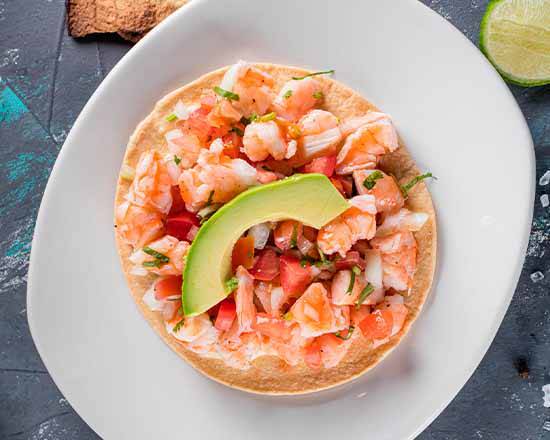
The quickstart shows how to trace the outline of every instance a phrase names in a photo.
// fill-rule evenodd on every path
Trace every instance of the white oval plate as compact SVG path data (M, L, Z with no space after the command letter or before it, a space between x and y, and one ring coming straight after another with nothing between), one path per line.
M492 340L511 299L521 269L529 232L534 194L534 157L531 138L521 113L504 83L472 44L443 19L416 1L279 1L235 0L228 2L194 0L145 38L115 67L83 110L65 143L50 178L37 221L28 280L28 318L36 346L56 384L87 423L105 439L220 438L280 439L281 434L300 439L336 438L411 439L441 412L473 372ZM422 314L404 342L373 371L345 387L304 397L264 398L233 390L206 379L177 357L157 336L139 314L128 293L115 250L112 219L116 178L129 134L165 93L218 67L232 63L241 58L322 69L336 68L336 78L362 93L395 118L398 130L420 166L440 177L430 185L438 216L440 244L436 284Z

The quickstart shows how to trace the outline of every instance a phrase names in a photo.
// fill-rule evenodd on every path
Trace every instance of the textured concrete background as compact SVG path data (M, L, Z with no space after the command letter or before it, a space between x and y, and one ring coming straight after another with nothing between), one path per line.
M25 305L26 277L34 222L46 181L63 141L83 106L107 73L128 49L129 45L114 37L101 37L75 41L65 34L64 0L0 0L0 180L0 439L65 440L98 438L72 409L53 383L36 352L28 330ZM550 439L550 408L544 408L541 387L550 381L550 296L550 210L542 208L538 198L550 188L537 186L532 233L524 269L514 299L494 342L472 378L449 406L419 438L425 440L477 439L496 440ZM550 166L550 87L523 89L511 86L512 90L527 120L534 139L537 159L537 180ZM422 0L476 43L479 23L487 0ZM495 182L495 192L514 184L514 170L502 170L502 181ZM535 284L528 275L540 269L547 277ZM55 264L64 264L62 256ZM514 207L510 207L510 215L514 215Z

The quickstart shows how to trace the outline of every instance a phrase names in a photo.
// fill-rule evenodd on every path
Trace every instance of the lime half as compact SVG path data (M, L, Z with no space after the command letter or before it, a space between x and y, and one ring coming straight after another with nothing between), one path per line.
M524 86L536 86L550 83L550 0L491 0L488 6L481 23L480 40L480 48L504 78L513 83Z

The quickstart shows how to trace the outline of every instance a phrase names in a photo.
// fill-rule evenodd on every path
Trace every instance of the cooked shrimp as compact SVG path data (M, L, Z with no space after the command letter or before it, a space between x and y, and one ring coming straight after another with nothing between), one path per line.
M339 364L346 354L352 343L352 338L345 340L340 339L333 334L326 334L316 338L320 346L321 360L322 363L325 368L333 368Z
M355 170L364 169L372 169L376 167L379 157L386 153L394 151L398 148L398 140L396 131L390 119L387 117L379 119L361 126L347 137L342 148L337 157L337 161L336 170L337 174L349 174Z
M288 149L288 145L283 136L279 127L275 121L270 121L266 122L255 122L248 125L245 130L243 139L244 153L253 161L261 161L267 159L270 155L276 160L283 160L287 155Z
M218 332L213 325L206 313L201 314L193 317L188 317L182 318L178 316L166 323L166 330L176 338L181 341L192 343L197 341L208 333L210 333L211 339L209 342L204 338L201 345L211 344L216 342ZM213 329L213 333L209 331Z
M205 205L208 201L215 203L224 203L230 200L235 196L249 187L257 184L257 170L245 161L241 159L231 159L223 153L223 142L218 139L211 144L210 149L202 149L196 165L192 168L183 171L179 179L179 186L182 197L189 211L195 212Z
M153 210L134 205L128 201L125 201L116 208L116 223L117 232L122 240L130 245L134 248L140 247L158 238L164 234L164 225L161 213Z
M401 190L393 177L386 174L379 170L357 170L353 172L353 177L355 182L355 186L360 194L371 194L375 197L377 212L393 211L404 206L404 199ZM371 185L375 185L369 190L364 184L367 179L372 173L381 173L376 176L382 176L381 178L373 179Z
M184 261L184 257L188 252L190 245L188 242L180 241L176 238L169 235L166 235L160 239L150 243L146 247L136 250L128 259L138 268L144 269L152 273L165 276L170 275L181 275L183 271Z
M294 303L289 312L294 320L300 325L302 337L314 337L332 331L335 324L335 318L333 310L329 301L327 291L321 283L312 283L306 290L298 300Z
M310 111L302 117L298 123L300 134L298 141L298 147L296 155L291 161L295 166L299 166L309 162L313 159L321 156L330 155L335 155L337 152L337 147L342 140L342 135L338 124L338 120L331 112L315 109Z
M141 154L136 169L134 178L126 199L135 205L146 207L164 214L168 213L172 204L171 186L175 183L167 169L159 152L152 150L148 150Z
M321 85L315 78L310 77L299 80L290 80L284 85L273 102L273 106L278 115L288 120L296 121L317 104L318 100L317 95L323 92Z
M167 141L168 151L179 159L181 168L186 169L195 165L199 156L199 154L202 148L202 145L199 139L195 134L189 133L184 133L181 129L176 129L166 133L165 137Z
M371 240L371 246L382 254L383 284L385 288L393 288L399 291L405 291L411 287L413 277L416 267L416 253L417 247L415 239L411 232L405 231Z
M389 213L385 216L383 221L376 231L376 237L383 237L394 233L398 231L410 231L414 232L419 231L428 219L428 214L419 212L413 212L405 208L403 208L398 211L393 213Z
M346 120L341 123L340 126L341 131L344 136L348 136L362 126L376 121L382 119L386 119L390 117L383 113L379 112L369 111L364 115Z
M251 114L264 115L270 107L275 95L272 88L274 81L272 76L254 67L250 64L243 61L239 61L228 69L223 78L220 87L225 90L231 91L239 96L238 100L231 101L232 106L238 111L248 118Z
M322 227L318 234L317 243L321 250L326 254L331 254L338 252L343 258L356 241L364 239L370 239L375 235L376 229L376 211L375 200L373 196L367 194L365 195L356 196L349 200L351 207L338 217L326 225Z
M232 106L231 102L225 99L219 99L210 112L207 117L207 120L211 126L219 128L230 126L235 123L239 122L243 115Z
M245 268L239 265L236 272L236 276L238 280L238 287L235 296L237 319L240 333L252 331L256 318L256 308L253 301L254 289L254 280Z
M377 307L378 310L388 310L392 312L393 318L393 323L391 332L390 336L397 334L402 328L406 318L408 314L408 308L404 304L404 300L402 296L397 294L395 295L387 296L384 301L379 305Z

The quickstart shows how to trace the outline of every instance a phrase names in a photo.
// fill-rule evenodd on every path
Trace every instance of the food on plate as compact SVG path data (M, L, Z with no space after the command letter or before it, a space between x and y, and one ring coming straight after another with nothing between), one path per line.
M398 137L391 118L355 92L330 78L333 71L309 72L295 67L240 62L208 74L164 97L131 136L119 177L115 206L115 224L118 250L131 293L143 315L169 346L203 374L235 388L266 394L298 394L328 388L351 380L376 365L402 339L421 310L432 283L436 253L435 213L424 181L432 175L420 172Z

